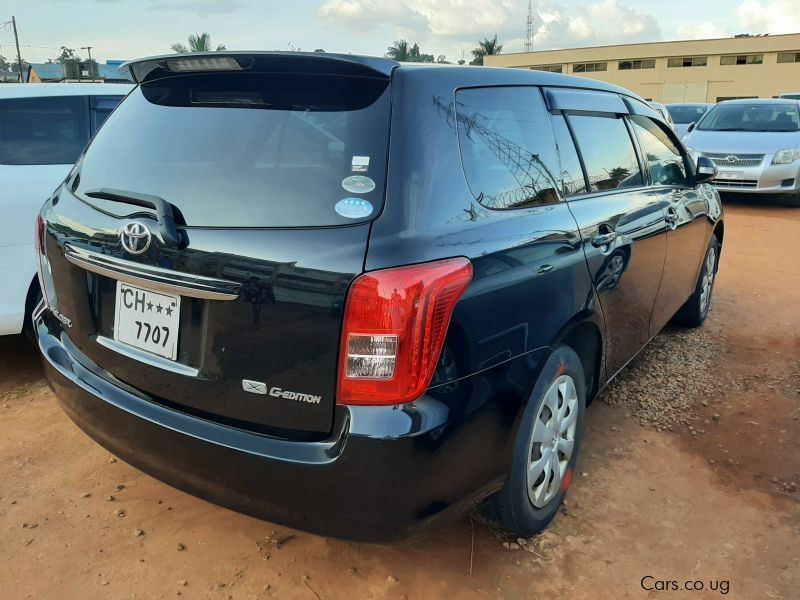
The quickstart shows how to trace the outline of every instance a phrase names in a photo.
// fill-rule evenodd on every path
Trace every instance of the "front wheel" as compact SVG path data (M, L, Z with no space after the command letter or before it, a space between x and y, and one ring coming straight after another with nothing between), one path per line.
M705 320L709 312L714 283L718 264L719 246L716 235L712 235L707 248L699 277L693 293L678 313L678 321L687 326L694 327L700 326Z
M562 346L556 349L547 361L536 383L524 412L515 441L511 471L502 489L487 499L478 510L478 516L496 530L518 536L528 537L542 531L554 517L564 498L572 476L583 434L586 399L585 377L580 359L570 347Z

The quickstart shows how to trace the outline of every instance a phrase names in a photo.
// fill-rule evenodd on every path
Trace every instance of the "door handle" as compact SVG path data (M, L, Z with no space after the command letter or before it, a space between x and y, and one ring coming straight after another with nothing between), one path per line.
M610 244L616 239L617 235L614 229L607 225L601 225L597 234L592 237L591 242L593 246L598 247L608 246Z

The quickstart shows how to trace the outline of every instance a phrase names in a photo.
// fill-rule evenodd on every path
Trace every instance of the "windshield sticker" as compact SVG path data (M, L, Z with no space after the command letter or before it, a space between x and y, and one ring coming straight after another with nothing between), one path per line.
M367 217L373 212L373 205L367 200L360 198L344 198L336 203L335 210L338 214L346 218L355 219Z
M352 156L352 172L366 172L368 169L370 158L369 156Z
M375 188L375 183L371 178L364 176L348 176L342 182L342 187L347 191L353 193L367 193L373 191Z

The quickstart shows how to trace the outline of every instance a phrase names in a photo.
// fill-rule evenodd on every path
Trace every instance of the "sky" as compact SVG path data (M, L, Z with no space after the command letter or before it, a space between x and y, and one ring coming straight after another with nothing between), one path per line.
M404 39L419 43L422 51L454 61L462 57L471 59L470 51L481 38L498 34L504 53L524 51L528 0L256 0L4 0L0 6L0 22L16 17L23 58L35 63L57 56L61 45L73 48L85 59L87 51L79 49L90 44L94 60L127 59L170 52L170 44L185 40L190 33L210 32L214 44L225 44L230 50L321 49L331 52L383 55L393 40ZM568 1L533 0L534 24L534 49L545 49L665 40L724 37L741 33L800 33L800 0L596 0ZM8 25L0 30L0 54L11 60L16 56L12 31Z

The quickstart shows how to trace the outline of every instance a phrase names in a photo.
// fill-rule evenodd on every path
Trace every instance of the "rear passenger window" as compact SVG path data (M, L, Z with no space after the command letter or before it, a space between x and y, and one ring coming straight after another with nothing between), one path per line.
M551 120L554 135L559 152L561 165L560 176L562 195L568 197L586 192L586 183L578 155L570 132L562 115L554 115Z
M680 151L664 131L655 123L647 117L639 116L631 116L630 120L633 129L642 147L642 151L648 164L652 183L657 184L682 186L687 184L686 168Z
M613 117L578 115L569 115L568 119L584 162L589 180L590 191L594 192L623 187L643 186L643 180L633 143L624 121Z
M0 164L19 165L71 164L75 162L88 141L89 131L87 120L87 104L85 96L18 98L0 100Z
M492 209L513 209L559 202L557 176L559 169L558 156L549 121L549 117L538 89L533 87L498 87L460 90L456 94L458 136L464 170L470 190L480 203Z

